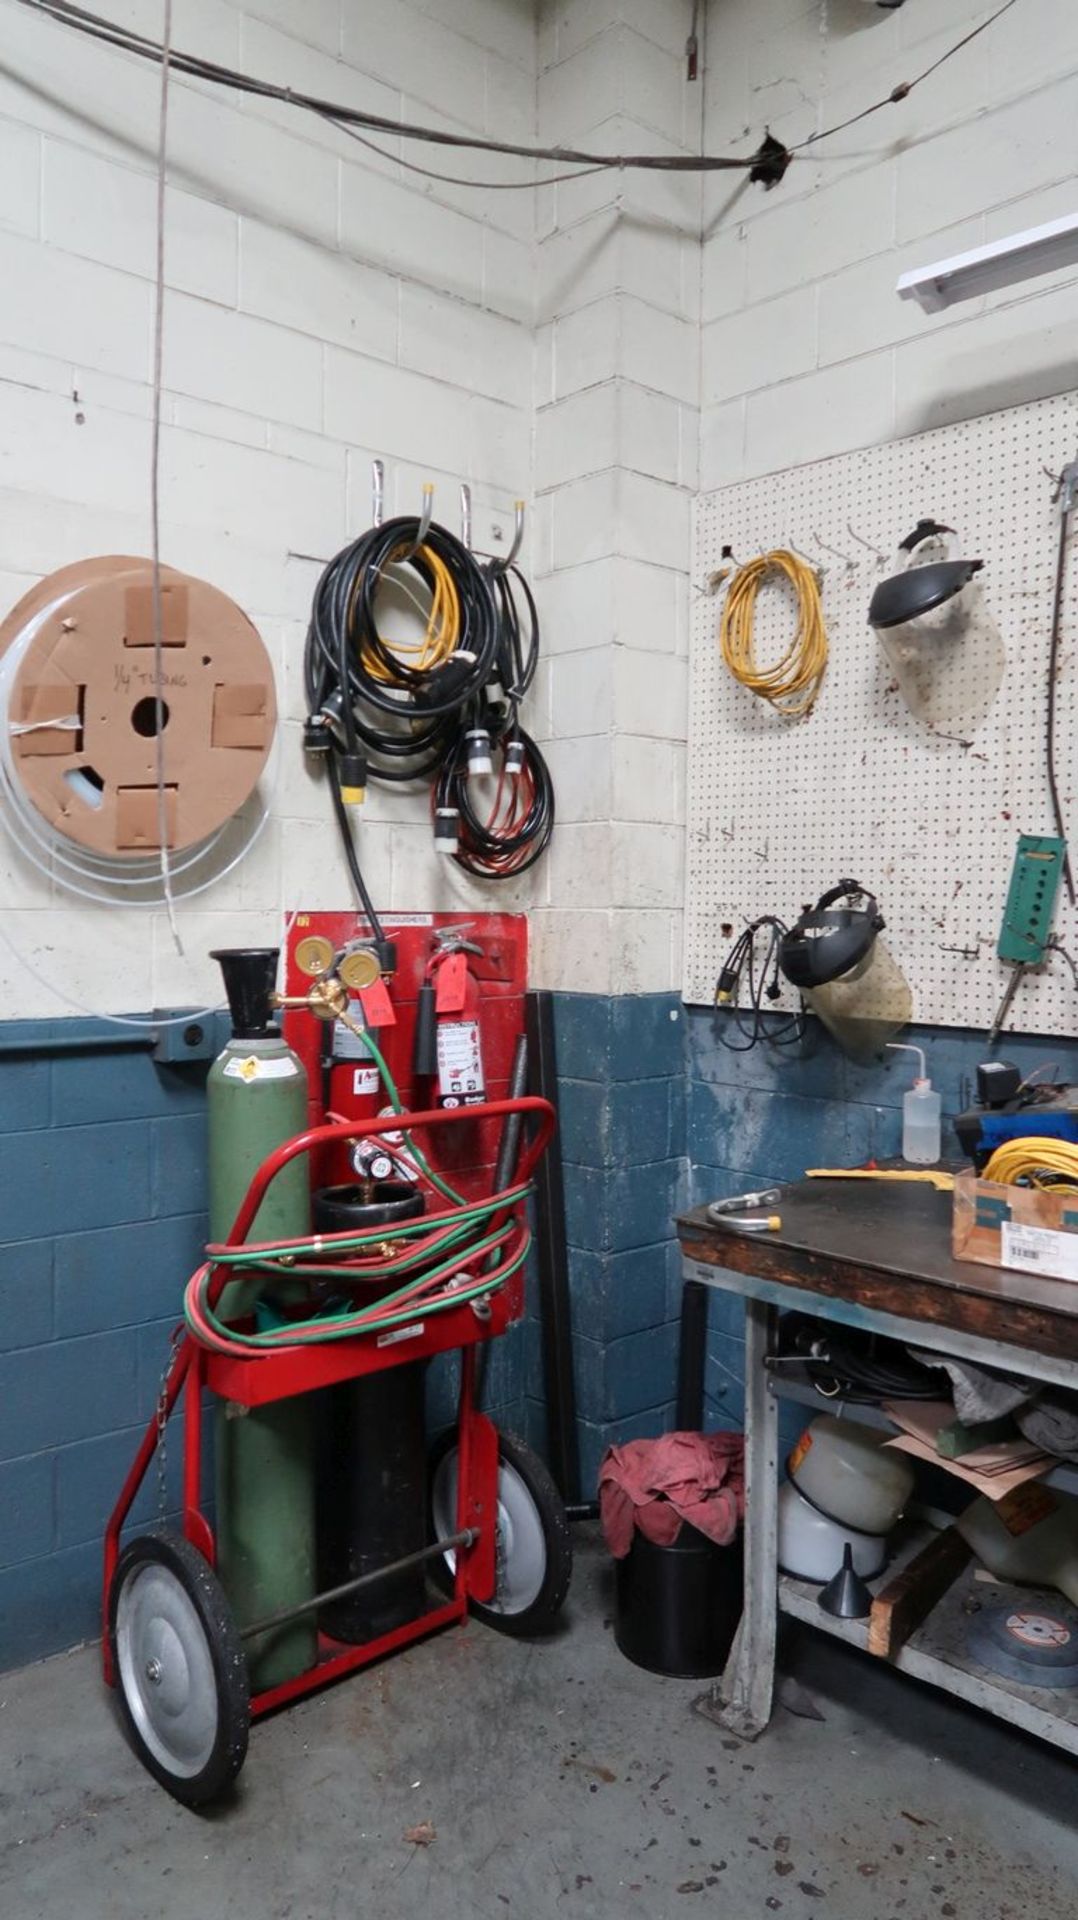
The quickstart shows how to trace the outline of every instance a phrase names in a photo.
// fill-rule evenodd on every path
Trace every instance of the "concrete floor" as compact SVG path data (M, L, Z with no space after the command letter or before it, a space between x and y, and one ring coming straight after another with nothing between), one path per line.
M127 1749L100 1683L96 1650L83 1650L0 1679L0 1912L6 1920L384 1920L444 1913L451 1920L625 1920L780 1914L784 1920L1072 1919L1078 1879L1074 1764L807 1631L787 1647L784 1664L812 1691L823 1721L780 1712L763 1742L745 1748L690 1711L700 1685L655 1679L624 1662L612 1642L610 1570L598 1542L578 1533L578 1564L563 1634L545 1645L519 1645L477 1625L448 1633L257 1727L233 1803L206 1817L184 1812L153 1784ZM429 1820L436 1835L425 1849L404 1840L405 1830Z

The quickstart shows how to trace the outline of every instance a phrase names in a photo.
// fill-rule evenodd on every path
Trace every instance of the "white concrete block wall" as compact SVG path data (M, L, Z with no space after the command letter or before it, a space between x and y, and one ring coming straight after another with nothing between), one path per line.
M513 499L531 494L533 195L442 186L403 170L394 138L381 158L307 114L175 78L171 99L162 486L164 558L230 591L257 621L276 664L283 718L269 825L244 866L180 915L187 955L176 956L161 916L84 910L25 867L4 843L0 864L5 932L24 963L0 947L4 1017L58 1014L51 979L95 1011L196 1002L216 990L204 953L222 941L274 938L289 906L343 904L350 898L325 793L300 756L301 650L316 564L370 521L370 458L387 462L387 510L417 510L424 478L437 482L436 511L456 527L459 481L472 484L478 541L511 536ZM43 573L85 554L147 551L157 71L0 0L0 613ZM175 44L272 79L389 116L411 115L485 133L532 137L536 113L536 19L531 0L248 0L175 0ZM547 868L508 889L480 888L432 854L426 796L372 791L359 825L363 864L376 900L400 908L515 906L550 897ZM413 147L408 157L451 172L503 179L511 163ZM105 8L150 36L161 28L156 0ZM530 719L540 736L550 729L550 673L542 669ZM530 525L524 562L535 565Z
M535 482L541 549L539 591L552 645L552 763L558 783L559 826L548 906L533 917L540 968L556 968L560 985L593 991L665 990L678 980L684 799L688 510L697 481L701 190L698 176L599 174L542 189L538 197ZM688 152L700 147L703 92L687 81L684 49L693 10L689 4L647 6L622 0L550 0L540 8L539 126L541 139L612 151Z
M175 957L162 921L79 912L0 847L3 924L41 979L0 954L8 1016L58 1010L44 984L63 941L80 952L76 993L95 1008L199 998L211 985L201 954L222 937L270 937L300 893L330 903L348 897L322 791L299 756L301 646L317 563L369 520L369 461L386 459L388 510L412 510L428 477L451 525L461 478L472 483L478 544L506 539L516 496L530 500L524 561L537 583L547 651L528 715L557 781L559 828L551 858L513 889L479 889L432 855L424 796L373 791L361 828L374 893L392 907L516 904L532 910L536 980L589 991L667 988L679 979L688 615L688 509L692 492L1074 385L1078 275L1064 274L929 318L893 295L902 270L1073 209L1078 17L1069 0L1025 0L907 100L803 155L772 194L735 175L593 174L510 195L498 156L417 151L386 135L379 154L288 107L177 79L171 113L163 494L165 558L232 592L262 628L278 671L284 720L270 826L246 866L190 914L187 959ZM860 0L709 0L700 82L685 77L690 0L174 0L178 45L342 102L485 134L667 152L754 151L765 126L794 143L853 113L932 61L991 9L990 0L916 0L879 15ZM154 70L0 0L0 611L45 572L80 554L147 550L156 85ZM155 34L159 0L112 0L118 17ZM485 182L472 190L407 171L407 159Z
M1024 0L911 95L796 160L781 185L768 194L718 176L706 186L703 235L701 483L704 489L1072 387L1078 374L1078 272L1069 271L930 317L893 293L898 274L1078 207L1074 132L1078 110L1078 14L1069 0ZM779 138L795 143L845 119L925 68L993 10L989 0L914 0L886 15L853 0L713 0L709 9L706 130L709 151L749 151L767 124Z

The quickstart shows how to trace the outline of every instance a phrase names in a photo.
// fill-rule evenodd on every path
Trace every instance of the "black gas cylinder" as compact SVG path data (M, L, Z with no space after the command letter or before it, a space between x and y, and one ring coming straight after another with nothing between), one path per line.
M319 1592L331 1589L421 1549L426 1543L426 1484L425 1361L401 1364L319 1393L316 1508ZM383 1579L359 1593L321 1606L318 1625L331 1637L353 1644L372 1639L418 1616L425 1607L425 1575L422 1567ZM423 1213L424 1196L404 1182L386 1181L325 1188L313 1193L312 1216L315 1231L336 1232L394 1225ZM388 1290L382 1281L363 1293L368 1299Z

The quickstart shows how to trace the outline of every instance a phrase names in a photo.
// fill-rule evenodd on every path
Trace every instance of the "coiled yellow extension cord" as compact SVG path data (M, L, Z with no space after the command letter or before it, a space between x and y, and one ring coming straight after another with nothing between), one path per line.
M983 1179L1009 1185L1024 1182L1035 1188L1047 1188L1060 1180L1078 1183L1078 1145L1054 1137L1026 1136L1003 1144L994 1151L983 1170Z
M729 585L720 621L719 642L724 663L736 680L790 719L808 716L816 702L827 666L829 649L817 577L809 564L790 551L778 548L739 567ZM797 595L798 627L789 647L774 666L761 670L755 654L755 614L758 591L768 575L782 574Z
M415 640L382 636L383 644L416 671L428 671L450 657L459 644L461 625L461 609L456 583L442 559L429 546L422 546L414 558L421 558L433 580L430 605L427 611L425 633ZM372 678L383 683L391 683L394 677L384 663L368 652L365 661L366 669ZM399 563L407 553L407 547L403 545L390 555L388 564ZM353 606L360 588L360 581L357 577L353 598ZM404 587L410 599L415 597Z

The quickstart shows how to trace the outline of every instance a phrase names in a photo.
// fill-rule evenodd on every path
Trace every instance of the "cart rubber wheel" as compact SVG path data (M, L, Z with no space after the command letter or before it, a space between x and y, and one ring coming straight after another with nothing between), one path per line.
M171 1795L189 1807L203 1806L217 1798L240 1771L247 1751L250 1716L248 1675L240 1637L221 1584L206 1560L183 1536L161 1528L132 1539L120 1555L109 1594L109 1635L125 1724L141 1763Z
M498 1433L497 1568L495 1597L488 1603L468 1602L472 1614L493 1628L510 1636L529 1637L549 1632L566 1597L572 1572L572 1543L564 1505L546 1466L534 1451L514 1435ZM456 1532L458 1457L456 1429L452 1429L437 1441L431 1454L430 1519L436 1538ZM445 1590L452 1590L455 1571L455 1552L449 1551L431 1563L434 1579Z

